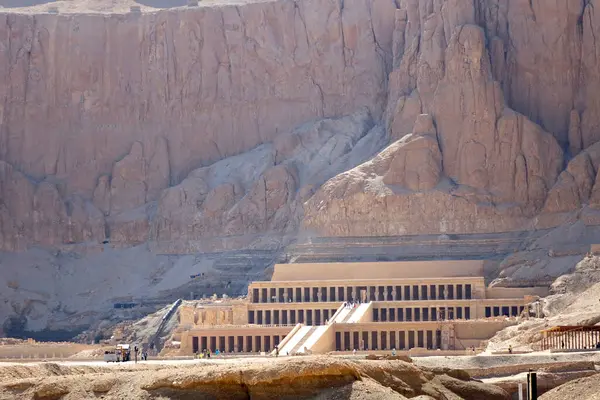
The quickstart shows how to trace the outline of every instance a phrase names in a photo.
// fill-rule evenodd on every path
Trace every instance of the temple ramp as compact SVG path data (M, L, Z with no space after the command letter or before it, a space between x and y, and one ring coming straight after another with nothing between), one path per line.
M288 341L284 345L280 350L280 355L290 355L294 354L293 352L298 346L301 342L309 333L313 327L311 326L306 326L302 325L295 333L294 332Z
M343 323L346 318L352 311L352 309L348 308L343 305L342 305L335 314L331 322L339 323Z
M373 306L372 301L368 303L364 303L360 304L357 308L353 309L350 315L348 315L344 322L347 323L372 322L372 312Z
M307 342L310 337L316 332L319 327L317 326L310 326L308 330L302 338L296 344L290 353L292 355L305 353Z
M301 347L298 352L302 354L305 353L311 354L314 353L319 354L327 352L333 350L334 343L335 337L335 331L333 325L325 325L316 327Z

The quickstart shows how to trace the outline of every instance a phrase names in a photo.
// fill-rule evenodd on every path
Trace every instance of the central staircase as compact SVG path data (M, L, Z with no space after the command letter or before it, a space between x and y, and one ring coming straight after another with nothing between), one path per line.
M299 353L304 353L304 349L309 347L305 346L305 345L309 339L314 333L317 330L318 326L310 326L308 330L304 336L298 341L292 349L290 353L291 354L293 355Z

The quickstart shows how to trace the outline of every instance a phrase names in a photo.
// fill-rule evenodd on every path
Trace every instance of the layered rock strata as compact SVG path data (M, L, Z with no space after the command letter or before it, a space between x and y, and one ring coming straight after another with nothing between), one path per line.
M330 0L273 1L125 15L41 15L7 14L0 21L0 97L4 99L1 110L0 250L21 250L37 244L52 246L109 239L114 245L129 246L150 241L155 251L171 253L268 246L305 228L309 234L334 236L493 232L545 228L582 218L588 224L600 224L595 193L598 167L591 150L599 138L600 110L595 97L600 76L595 58L597 19L593 11L597 0L564 0L553 4L523 0L388 0L341 2ZM322 126L344 120L332 129ZM44 146L37 138L44 131Z
M563 152L554 137L522 115L506 106L500 84L493 77L484 30L475 25L475 14L467 9L455 19L449 19L447 8L442 7L428 14L426 22L420 14L426 10L413 7L407 2L407 8L399 10L396 28L398 67L390 74L390 96L386 113L391 136L399 139L372 160L327 182L306 205L305 226L333 236L392 235L450 232L454 233L507 231L532 228L530 220L542 207L548 194L562 168ZM427 35L411 31L419 23L427 25ZM457 26L449 26L448 21L454 21ZM411 126L412 133L405 132Z
M49 15L5 14L0 19L0 118L0 159L6 164L1 193L5 210L0 229L0 250L21 250L31 244L56 245L73 240L103 240L103 224L111 225L108 234L117 233L120 242L132 245L146 238L138 232L148 227L152 212L139 209L149 202L158 201L161 191L182 181L190 171L266 143L306 122L322 118L348 115L366 106L377 120L385 107L387 71L390 67L394 1L390 0L340 2L336 0L275 1L150 13L106 16L74 14ZM73 196L77 216L95 229L69 225L64 211ZM41 232L36 237L32 225L36 211L40 216ZM287 179L288 174L282 170L271 173L269 180ZM41 184L43 199L34 204L34 193ZM145 223L127 213L146 214ZM213 196L225 195L223 186Z

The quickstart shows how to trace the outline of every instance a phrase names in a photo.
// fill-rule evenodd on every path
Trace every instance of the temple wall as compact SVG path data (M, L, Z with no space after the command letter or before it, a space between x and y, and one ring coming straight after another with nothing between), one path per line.
M508 326L514 325L514 322L504 320L492 321L474 321L470 323L460 324L454 324L456 338L460 340L478 340L476 341L486 340L494 336L499 331Z
M486 288L486 299L504 299L523 298L526 296L535 296L544 297L549 294L549 288L545 287L538 287L516 288L496 287Z
M350 280L408 278L442 278L447 277L484 276L483 268L484 260L446 260L440 261L365 262L359 263L311 263L289 264L275 264L272 281L326 280L346 279Z

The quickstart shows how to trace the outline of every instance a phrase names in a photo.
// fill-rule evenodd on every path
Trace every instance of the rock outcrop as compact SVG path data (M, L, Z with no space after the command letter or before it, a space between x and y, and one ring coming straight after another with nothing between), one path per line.
M131 158L137 156L136 141L141 143L152 182L147 189L152 196L163 187L165 170L172 182L179 182L193 169L251 149L300 124L319 118L342 116L366 105L377 119L385 106L387 65L391 59L394 0L354 1L344 5L337 0L286 1L276 0L236 6L228 4L172 11L124 15L80 14L3 14L0 20L0 92L3 129L0 134L0 158L34 179L57 176L64 180L69 190L90 197L99 175L114 173L114 163L132 150ZM39 141L42 131L44 145Z
M106 218L107 234L118 232L120 242L135 244L149 236L150 214L136 211L159 199L164 188L181 183L190 171L262 145L306 122L351 114L365 106L378 121L385 106L387 73L391 65L394 0L359 1L343 4L336 0L292 1L277 0L250 4L201 7L176 11L121 15L50 14L4 14L0 21L0 119L0 159L16 174L11 187L0 191L7 209L0 230L0 250L18 250L33 244L56 246L90 234L64 232L69 199L75 196L92 208L85 219L98 220L98 209ZM243 191L230 193L228 187L210 188L206 214L221 214L228 205L238 204L227 218L227 231L233 235L264 228L288 226L289 209L269 216L259 204L265 201L265 192L272 196L267 205L270 214L289 202L284 192L295 198L294 167L276 169L265 176L270 179L252 189L253 181L242 181ZM222 195L235 202L216 205L224 210L213 209ZM32 223L41 224L34 235ZM246 196L239 205L237 196ZM36 190L36 183L47 182Z
M500 83L494 80L484 30L475 25L475 6L452 9L439 4L430 8L417 7L417 3L407 2L404 9L398 11L396 30L398 66L391 74L390 99L386 113L391 137L400 139L371 161L329 181L306 204L305 227L329 235L342 236L486 232L528 229L532 226L528 220L540 211L562 168L563 153L555 138L524 116L506 106ZM424 33L413 31L420 24L426 24ZM414 138L424 130L435 134ZM564 196L558 200L562 207L569 198ZM417 110L428 115L413 115ZM426 21L421 13L428 13ZM414 133L405 135L410 128Z
M598 167L588 151L599 138L600 106L596 99L600 76L595 58L597 19L593 11L596 0L565 0L553 5L525 0L355 1L347 4L332 0L273 1L125 15L45 14L8 14L0 23L2 62L0 156L13 177L5 184L0 249L14 250L37 244L54 247L79 241L109 239L120 247L151 241L156 251L194 251L265 246L263 235L279 242L302 226L319 235L489 232L550 227L581 217L589 224L600 223L596 185ZM334 146L319 127L316 134L298 133L304 123L346 116L368 108L372 125L385 126L389 142L378 132L371 144L364 143L365 130L352 124L335 131ZM360 161L388 145L379 156L356 169ZM565 170L563 148L572 159ZM42 128L45 146L36 140Z
M303 213L303 205L314 188L318 188L323 182L350 167L368 159L385 143L385 132L382 126L376 126L367 109L363 109L352 115L338 119L328 119L302 126L295 130L278 136L274 142L262 145L242 155L231 157L209 166L192 171L186 179L162 193L152 225L151 240L155 251L162 253L182 253L255 246L270 235L280 244L281 237L296 232Z
M326 357L301 357L303 358L228 365L176 366L167 369L142 363L135 369L125 366L117 370L104 367L63 367L49 363L44 366L11 366L3 368L0 389L0 397L10 397L16 394L23 398L56 398L67 396L71 399L85 399L96 396L125 397L135 399L149 397L160 397L166 399L191 398L209 398L236 399L249 398L265 400L272 399L356 398L387 399L425 398L430 399L473 399L506 400L511 398L503 389L472 380L465 371L443 368L426 368L402 361L349 361Z

